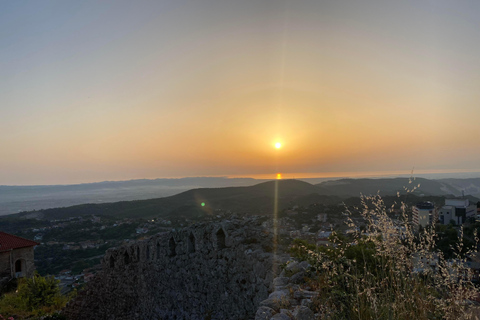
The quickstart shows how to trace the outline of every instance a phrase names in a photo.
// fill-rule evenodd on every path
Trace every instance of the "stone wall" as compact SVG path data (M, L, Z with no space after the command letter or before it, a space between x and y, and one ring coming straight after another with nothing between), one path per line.
M7 275L11 277L15 277L15 264L18 260L21 265L22 274L20 275L23 277L32 277L35 270L34 259L34 251L33 247L27 247L25 248L14 249L10 251L0 253L0 275Z
M255 315L255 320L307 320L324 319L320 313L315 314L313 310L318 310L318 301L314 302L319 293L315 291L311 291L312 288L306 283L305 278L311 270L310 265L305 261L301 262L290 260L277 278L273 280L274 291L270 294L268 298L260 302L260 306Z
M69 303L63 312L69 319L253 319L260 302L268 297L268 293L273 289L274 267L277 263L272 252L272 236L260 226L256 218L247 220L235 220L214 224L201 224L175 232L159 234L145 240L107 251L102 261L103 269L79 294L77 298Z
M11 252L9 251L5 252L1 252L0 255L0 275L6 275L11 276L11 256L10 258Z

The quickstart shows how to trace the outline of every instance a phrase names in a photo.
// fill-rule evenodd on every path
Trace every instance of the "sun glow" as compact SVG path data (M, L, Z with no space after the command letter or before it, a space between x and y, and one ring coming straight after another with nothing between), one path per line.
M277 180L283 179L282 178L282 174L281 173L277 173Z
M278 149L279 149L283 146L282 145L280 142L276 142L275 144L275 148Z

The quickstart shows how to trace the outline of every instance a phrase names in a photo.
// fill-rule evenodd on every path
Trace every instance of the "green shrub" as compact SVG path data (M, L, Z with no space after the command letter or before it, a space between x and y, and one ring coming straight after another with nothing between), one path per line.
M19 284L18 291L18 295L26 304L28 309L33 310L42 307L48 307L56 305L62 305L64 298L60 293L59 280L56 280L52 277L40 277L37 272L32 279L23 279Z
M51 319L61 319L61 316L55 314L55 312L61 310L69 300L73 294L68 297L60 294L59 281L51 277L42 277L36 272L33 277L20 279L18 285L16 292L5 294L0 300L0 313L4 316L13 316L17 319L28 319L37 317L50 315Z

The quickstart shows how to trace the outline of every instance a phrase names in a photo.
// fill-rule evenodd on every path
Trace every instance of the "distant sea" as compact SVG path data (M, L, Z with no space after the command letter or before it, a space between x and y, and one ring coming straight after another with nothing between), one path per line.
M429 179L434 179L457 178L461 179L468 178L480 178L480 170L465 170L461 169L437 170L417 170L386 171L382 171L344 172L328 172L306 173L282 173L282 172L267 174L233 175L227 177L232 178L240 178L247 177L257 179L269 179L267 180L277 179L278 174L280 174L282 179L286 179L313 180L313 179L321 181L345 178L382 178L405 177L419 177Z

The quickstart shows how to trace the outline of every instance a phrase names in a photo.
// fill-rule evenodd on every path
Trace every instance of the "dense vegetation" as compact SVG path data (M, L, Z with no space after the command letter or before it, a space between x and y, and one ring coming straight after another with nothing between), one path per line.
M92 267L100 263L100 258L105 254L105 250L111 247L107 244L98 248L75 250L63 250L63 245L40 246L36 248L35 252L36 262L36 267L39 273L47 275L48 274L53 275L57 274L64 269L71 269L73 274L78 274L82 272L82 270Z
M19 280L17 289L0 297L0 315L4 317L11 317L16 320L19 319L40 319L41 316L43 320L53 319L63 319L57 313L63 308L68 301L75 293L75 291L68 296L61 295L58 283L60 282L52 277L43 277L36 273L32 279L23 278Z

